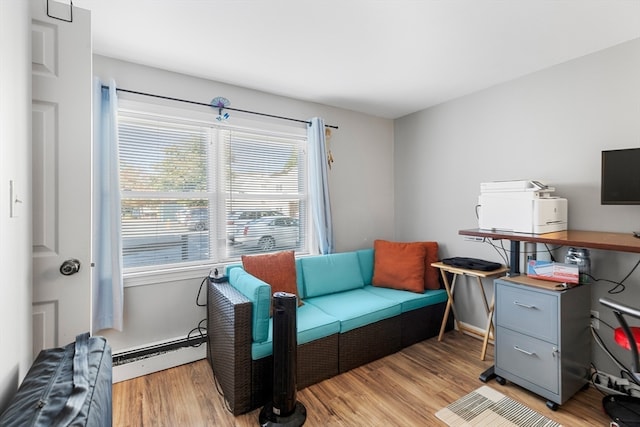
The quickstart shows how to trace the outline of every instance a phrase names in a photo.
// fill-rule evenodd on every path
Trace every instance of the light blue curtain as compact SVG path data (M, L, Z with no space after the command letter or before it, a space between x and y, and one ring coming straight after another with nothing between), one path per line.
M121 232L121 216L117 129L117 103L116 86L113 80L105 86L97 77L94 81L93 106L94 145L93 184L93 240L93 257L95 265L93 269L93 290L92 294L93 332L110 328L122 331L123 323L123 290Z
M324 119L316 117L311 119L307 131L308 138L310 171L309 175L310 187L310 193L313 221L315 226L319 249L321 254L328 254L334 252L334 242L328 181L328 170Z

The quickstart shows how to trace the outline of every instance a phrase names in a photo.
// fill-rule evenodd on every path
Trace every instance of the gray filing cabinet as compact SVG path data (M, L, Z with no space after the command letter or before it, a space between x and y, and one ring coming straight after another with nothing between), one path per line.
M502 384L508 380L547 399L547 406L554 410L581 389L587 386L591 351L590 326L590 285L581 285L570 289L556 290L553 282L541 281L522 276L494 280L496 333L495 340L495 372L497 381Z

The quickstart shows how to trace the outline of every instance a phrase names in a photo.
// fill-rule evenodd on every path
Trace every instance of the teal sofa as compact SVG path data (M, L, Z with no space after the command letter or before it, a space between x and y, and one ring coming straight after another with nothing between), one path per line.
M306 257L296 259L296 267L298 294L304 303L297 310L297 385L300 389L398 351L403 348L438 334L447 299L446 291L442 288L419 293L373 286L374 249ZM269 315L271 286L243 270L241 264L227 267L228 283L208 283L207 351L208 359L230 410L235 416L265 404L269 398L272 386L272 320ZM451 318L447 328L452 328Z

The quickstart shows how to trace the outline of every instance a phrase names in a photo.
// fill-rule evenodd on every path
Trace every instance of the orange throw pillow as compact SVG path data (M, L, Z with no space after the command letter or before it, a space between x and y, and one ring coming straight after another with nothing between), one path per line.
M381 240L374 240L374 271L372 283L375 286L412 291L418 293L423 293L425 288L425 261L427 250L425 246L421 243L409 243L393 242Z
M298 294L294 251L281 251L281 252L259 255L242 255L242 262L244 270L263 281L271 286L272 295L276 292L285 292L295 294L298 298L298 306L304 305Z
M420 242L426 249L425 265L424 286L424 290L429 290L440 289L441 285L439 280L440 274L438 269L431 266L431 264L439 261L438 250L438 242L428 241L426 242Z

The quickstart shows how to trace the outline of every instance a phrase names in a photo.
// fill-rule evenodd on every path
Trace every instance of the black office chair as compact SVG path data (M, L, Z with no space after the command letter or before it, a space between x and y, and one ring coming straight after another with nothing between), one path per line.
M639 353L638 348L640 341L640 327L630 327L623 316L626 315L640 319L640 310L634 308L606 298L600 298L600 303L605 306L612 309L614 314L620 325L619 327L614 330L614 340L618 345L631 351L632 358L630 375L632 376L631 380L640 384ZM628 395L609 395L604 397L602 402L604 411L618 426L623 427L640 426L640 398Z

